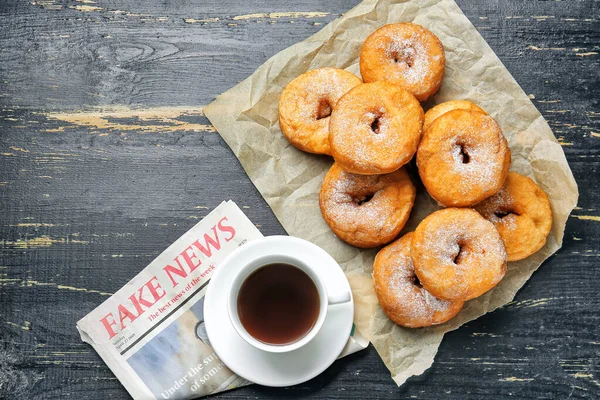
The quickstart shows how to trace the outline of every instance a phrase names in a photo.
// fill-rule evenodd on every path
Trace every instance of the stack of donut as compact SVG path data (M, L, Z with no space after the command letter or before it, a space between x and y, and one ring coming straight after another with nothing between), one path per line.
M495 287L504 276L508 261L520 260L536 252L545 244L552 225L552 214L547 194L528 177L509 171L512 156L506 140L497 122L481 108L469 101L458 100L441 103L424 113L420 103L435 94L441 86L446 63L443 45L433 33L421 26L411 23L397 23L383 26L368 37L363 45L360 57L361 79L346 71L333 68L323 68L310 71L291 81L282 92L279 103L279 127L291 144L303 151L333 156L335 162L325 177L320 194L320 207L324 220L341 240L361 248L383 247L376 256L373 268L374 287L383 310L395 323L407 327L424 327L446 322L460 311L465 301L478 297ZM409 217L415 200L416 188L404 167L414 157L421 181L428 193L443 208L426 217L415 230L396 239Z

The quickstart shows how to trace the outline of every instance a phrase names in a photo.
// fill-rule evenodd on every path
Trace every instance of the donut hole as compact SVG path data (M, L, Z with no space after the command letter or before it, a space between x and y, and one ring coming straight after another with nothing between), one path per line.
M318 120L329 117L331 115L332 109L331 105L330 104L327 100L323 99L319 103L317 110L316 119Z
M371 124L371 130L374 132L372 133L379 134L380 132L380 118L375 118L373 122Z
M464 164L468 164L470 161L470 157L468 153L464 144L460 143L458 144L459 150L458 156L460 161Z
M391 57L394 63L399 64L405 64L409 69L413 66L415 61L416 51L411 45L407 47L403 47L394 49L391 50Z
M507 211L500 210L493 213L498 219L502 219L508 216L513 215L517 216L520 214L518 214L513 211L511 211L507 210Z
M464 250L465 244L462 242L458 242L457 245L458 249L452 260L454 264L458 265L461 263L462 259L465 255L465 251Z
M374 197L374 192L373 194L369 194L353 197L353 202L358 206L360 206L368 202Z
M419 279L416 274L415 274L412 279L412 283L415 287L420 288L422 288L423 287Z
M378 111L371 113L371 118L373 118L371 122L370 123L370 127L371 131L375 134L379 134L382 133L383 119L383 112L378 110Z

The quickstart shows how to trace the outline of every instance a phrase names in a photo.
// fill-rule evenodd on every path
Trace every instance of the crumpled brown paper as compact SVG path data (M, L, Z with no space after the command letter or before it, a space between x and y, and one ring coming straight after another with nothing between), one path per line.
M407 1L403 2L366 0L308 39L282 51L260 66L253 75L219 97L203 111L231 148L288 233L312 241L326 250L342 265L352 285L356 305L355 322L361 333L371 340L398 385L430 367L444 334L509 302L544 260L560 248L567 218L577 202L578 189L561 148L546 122L488 45L452 0ZM468 99L481 106L497 120L508 140L512 153L511 170L527 175L537 182L549 195L554 219L552 231L544 248L522 261L509 263L506 276L496 288L479 298L468 302L458 316L445 324L430 328L410 329L397 326L386 317L377 302L372 283L372 262L377 250L361 250L348 245L336 238L322 218L318 202L320 185L332 161L330 157L307 154L292 147L282 135L278 125L278 98L284 86L294 78L310 69L328 66L342 68L360 76L358 64L361 45L368 35L384 24L412 21L428 28L440 38L446 50L447 63L443 87L427 105L454 99ZM419 221L438 207L425 191L420 188L411 217L403 232L413 231Z

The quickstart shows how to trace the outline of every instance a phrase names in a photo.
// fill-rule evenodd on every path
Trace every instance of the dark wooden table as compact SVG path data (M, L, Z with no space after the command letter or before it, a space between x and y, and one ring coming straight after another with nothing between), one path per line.
M80 342L74 323L117 290L177 238L223 200L233 198L266 235L285 233L230 151L199 110L224 91L245 78L273 54L305 38L356 4L357 0L282 0L151 0L132 2L120 0L0 0L0 399L127 398L126 392L90 346ZM600 398L600 222L598 178L600 171L600 56L599 1L458 0L459 4L549 122L566 153L581 190L579 205L567 224L563 248L540 268L510 304L447 335L430 370L397 389L373 347L337 362L321 376L297 387L275 389L253 386L219 395L213 398L302 398L533 399Z

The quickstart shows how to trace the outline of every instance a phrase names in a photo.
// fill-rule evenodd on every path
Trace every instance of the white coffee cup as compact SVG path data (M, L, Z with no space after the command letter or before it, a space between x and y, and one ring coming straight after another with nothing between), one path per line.
M305 240L288 236L271 236L244 244L244 258L238 261L241 265L232 278L227 297L227 308L230 320L237 333L248 343L258 349L274 353L281 353L296 350L306 345L318 334L326 318L329 307L336 304L346 303L353 300L350 292L344 291L337 293L328 293L324 280L318 267L323 263L336 263L330 255L319 247ZM241 287L245 280L257 270L264 266L276 263L288 264L298 268L307 274L312 280L318 292L320 308L318 317L312 328L304 336L292 343L280 345L265 343L256 339L246 331L240 320L238 313L238 295ZM236 250L227 257L228 259L235 258L238 251ZM254 246L257 251L247 248Z

